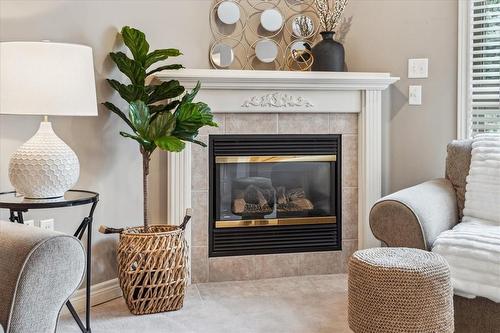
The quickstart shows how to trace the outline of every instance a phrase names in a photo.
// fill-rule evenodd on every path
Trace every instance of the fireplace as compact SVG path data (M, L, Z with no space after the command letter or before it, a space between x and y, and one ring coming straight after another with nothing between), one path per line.
M341 250L341 148L341 135L209 135L209 257L223 256L318 251Z

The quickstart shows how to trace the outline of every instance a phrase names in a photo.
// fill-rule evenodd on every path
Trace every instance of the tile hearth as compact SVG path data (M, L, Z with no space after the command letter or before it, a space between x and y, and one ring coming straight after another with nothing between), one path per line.
M209 134L342 134L342 251L314 252L208 258L208 150L194 145L192 146L192 205L193 209L192 240L192 283L213 281L248 280L302 275L342 273L346 271L346 263L348 258L357 247L358 228L357 147L358 115L337 113L307 114L298 113L288 114L269 113L265 114L216 114L216 120L219 124L219 128L211 128L200 133L200 140L207 143Z

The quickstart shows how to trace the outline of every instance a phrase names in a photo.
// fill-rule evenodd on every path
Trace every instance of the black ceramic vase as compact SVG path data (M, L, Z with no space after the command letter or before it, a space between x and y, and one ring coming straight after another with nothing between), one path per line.
M344 71L344 48L342 44L337 42L333 38L334 32L330 31L326 31L320 33L323 39L319 42L312 48L312 52L314 60L312 66L312 71L334 71L339 72Z

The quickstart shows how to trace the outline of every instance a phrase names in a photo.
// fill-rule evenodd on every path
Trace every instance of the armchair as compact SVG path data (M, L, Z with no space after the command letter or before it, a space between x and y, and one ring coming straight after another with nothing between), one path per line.
M446 164L446 178L433 180L405 189L387 196L376 202L370 213L370 226L373 233L384 245L391 247L409 247L430 250L437 236L442 232L452 228L461 221L465 198L465 187L470 165L472 140L454 141L448 145ZM471 332L498 332L500 328L500 304L485 298L468 299L454 295L455 332L460 333Z
M85 254L82 244L74 237L59 233L19 224L8 222L0 221L0 333L2 325L6 333L24 333L55 332L59 312L67 300L79 286L82 280L85 266Z

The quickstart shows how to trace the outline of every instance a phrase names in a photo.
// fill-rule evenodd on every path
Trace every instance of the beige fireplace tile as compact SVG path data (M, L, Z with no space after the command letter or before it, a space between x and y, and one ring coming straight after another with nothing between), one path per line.
M192 144L192 164L191 168L192 172L192 182L191 186L192 190L198 191L203 190L208 190L208 147L203 147L196 144ZM201 141L208 145L208 135L199 135L197 140Z
M208 273L209 269L208 260L208 250L207 246L191 246L191 277L192 283L201 283L208 282Z
M237 114L226 114L225 121L225 134L277 134L277 114L243 114L239 113Z
M218 124L218 127L205 126L200 129L199 133L200 135L217 134L223 134L225 129L225 114L214 114L214 122Z
M349 239L358 239L358 188L353 188L347 187L342 189L342 239L346 240Z
M342 186L357 187L358 185L358 144L357 135L343 135L342 138Z
M358 114L354 113L336 113L334 114L330 114L329 125L330 129L330 133L335 134L358 134Z
M193 213L191 231L192 229L192 246L208 246L208 192L192 192L192 203Z
M298 114L290 113L284 114L278 114L278 134L325 134L329 133L329 114L320 114L316 113L311 114L297 113Z
M255 257L255 275L256 279L261 279L294 276L298 275L298 258L296 254L272 254L268 255L259 255Z
M327 252L317 252L299 253L297 254L299 261L299 275L308 275L329 274L333 274L342 272L342 255L341 251L331 251Z
M344 273L347 273L348 269L348 263L349 259L354 252L358 250L358 241L356 240L343 240L342 243L342 269Z
M209 258L209 282L234 281L251 280L255 279L255 256L234 256L232 257L227 257Z

